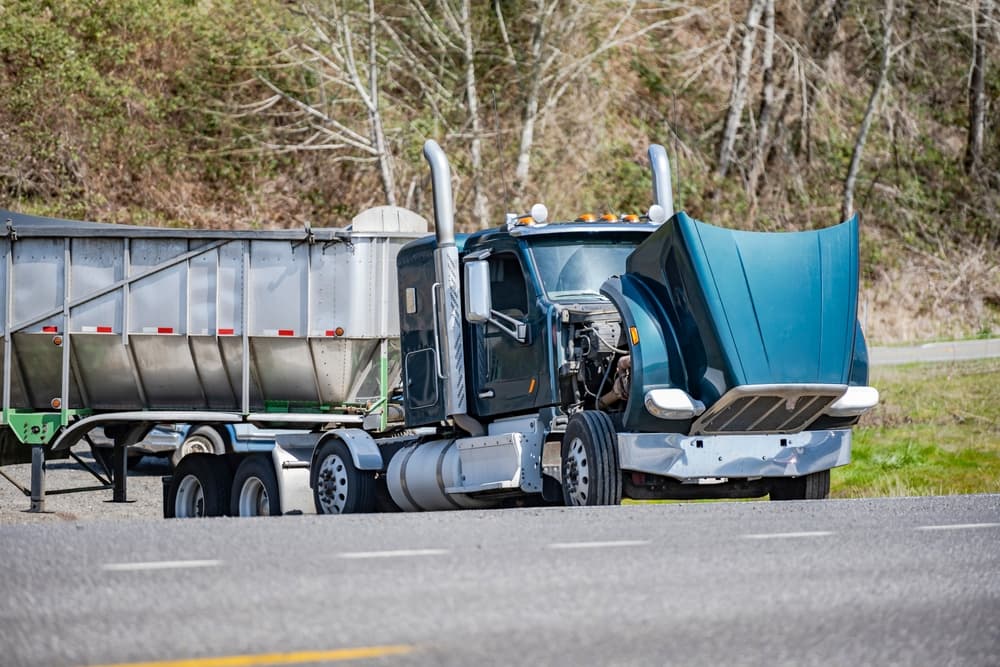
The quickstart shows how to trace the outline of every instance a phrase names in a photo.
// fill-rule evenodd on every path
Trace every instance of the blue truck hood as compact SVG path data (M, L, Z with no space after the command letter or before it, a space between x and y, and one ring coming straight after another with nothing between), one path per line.
M699 222L680 212L664 224L628 258L626 274L606 284L606 294L615 301L630 326L636 326L641 341L633 352L633 382L638 396L650 387L679 386L709 407L732 387L743 385L805 383L849 384L855 362L855 341L861 339L856 319L858 283L858 218L818 231L765 233L730 230Z

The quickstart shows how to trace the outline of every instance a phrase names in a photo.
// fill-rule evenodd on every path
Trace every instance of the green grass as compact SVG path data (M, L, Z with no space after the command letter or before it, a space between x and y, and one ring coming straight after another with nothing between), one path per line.
M874 368L869 382L881 392L881 403L855 430L851 465L833 470L831 497L859 497L1000 492L1000 359Z

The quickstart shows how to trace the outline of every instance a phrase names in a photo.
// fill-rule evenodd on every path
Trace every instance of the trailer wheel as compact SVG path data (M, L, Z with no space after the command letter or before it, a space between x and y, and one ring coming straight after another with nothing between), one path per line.
M569 422L562 443L562 486L564 502L569 506L596 505L619 505L622 497L622 477L618 458L617 439L610 417L605 413L598 411L584 411L573 416Z
M221 455L226 453L225 441L217 430L209 426L201 426L189 432L180 446L176 448L171 456L172 466L176 469L183 458L191 454L199 453L204 454L216 454Z
M770 499L775 501L796 500L824 499L828 497L830 488L830 470L825 470L795 478L779 478L771 481L770 494Z
M371 471L363 471L356 468L348 448L339 439L330 438L321 445L311 471L311 483L316 511L320 514L336 514L369 513L375 510L375 473Z
M234 477L230 502L230 515L243 517L256 516L277 516L281 515L279 490L276 475L269 457L262 455L253 455L243 460L238 468Z
M206 454L194 454L184 458L175 470L168 491L164 513L167 518L184 518L221 516L227 513L232 482L232 473L227 463L222 457Z

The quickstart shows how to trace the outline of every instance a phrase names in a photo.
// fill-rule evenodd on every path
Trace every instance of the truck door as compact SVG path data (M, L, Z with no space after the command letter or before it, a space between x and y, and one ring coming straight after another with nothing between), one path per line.
M543 378L547 378L545 350L542 335L544 316L538 306L521 262L515 252L502 252L489 256L490 284L494 321L472 326L472 402L476 408L476 414L483 416L519 412L534 408ZM524 341L517 340L516 323L526 324Z

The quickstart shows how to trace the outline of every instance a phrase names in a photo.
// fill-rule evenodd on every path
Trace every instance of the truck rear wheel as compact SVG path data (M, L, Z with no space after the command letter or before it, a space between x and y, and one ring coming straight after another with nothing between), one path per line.
M234 477L230 502L230 515L243 517L254 516L277 516L281 515L279 492L276 475L270 459L263 455L253 455L243 460L238 468Z
M176 448L171 456L171 464L176 469L184 457L193 454L216 454L221 455L226 453L225 442L221 434L215 429L209 426L202 426L189 431L182 444Z
M562 443L562 486L564 501L567 506L600 505L619 505L622 497L622 486L621 471L618 459L617 440L611 419L607 414L599 411L585 411L570 418Z
M795 478L779 478L771 481L770 499L775 501L794 500L824 499L828 497L830 488L830 470L825 470Z
M359 470L355 467L349 450L339 439L331 438L321 444L311 471L311 482L316 512L320 514L344 514L373 512L375 507L375 485L374 472Z
M222 516L227 513L232 482L232 473L224 458L208 454L193 454L184 458L175 470L169 487L164 512L165 518L184 518Z

